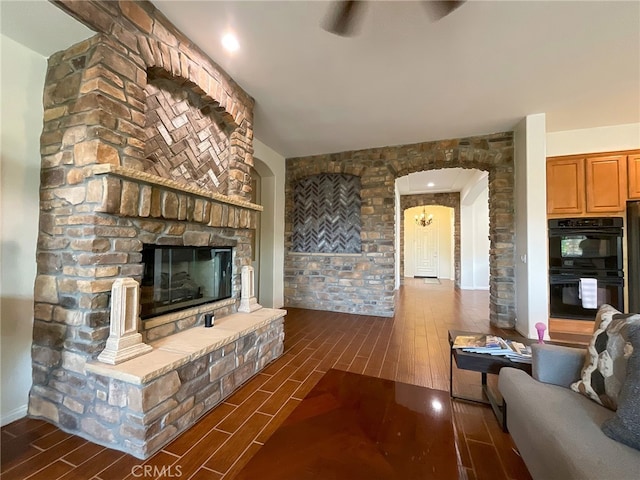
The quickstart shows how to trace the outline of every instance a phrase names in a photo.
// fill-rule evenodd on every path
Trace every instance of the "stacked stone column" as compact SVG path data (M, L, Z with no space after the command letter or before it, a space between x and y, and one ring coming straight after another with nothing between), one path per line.
M251 244L258 208L249 204L251 179L246 177L252 164L252 118L253 100L227 75L183 35L149 2L61 1L56 4L99 33L94 37L50 57L44 89L44 123L41 138L42 165L32 354L33 366L33 387L30 394L29 414L50 420L64 429L99 441L110 421L108 400L94 396L98 379L86 377L85 365L102 351L109 333L110 289L116 278L129 277L141 280L143 244L234 246L235 289L239 290L239 268L251 264ZM200 190L177 178L145 177L147 129L146 88L150 72L164 77L200 97L216 114L200 116L200 121L214 122L221 131L231 132L226 177L237 178L237 183Z

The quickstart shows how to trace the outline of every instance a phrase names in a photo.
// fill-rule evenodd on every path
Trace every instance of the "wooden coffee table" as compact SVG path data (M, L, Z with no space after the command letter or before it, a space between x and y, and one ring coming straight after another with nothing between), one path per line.
M460 349L453 349L454 338L459 335L479 335L479 332L471 332L452 330L448 330L448 339L450 347L450 376L449 389L450 397L454 399L486 404L491 406L501 427L507 432L506 418L507 412L506 406L503 401L498 400L487 385L487 374L498 374L501 368L506 367L518 368L531 374L532 365L529 363L515 362L503 356L465 352ZM453 366L454 360L458 369L480 372L481 376L482 391L486 399L472 398L455 394L453 390ZM516 341L528 345L535 341L520 338Z

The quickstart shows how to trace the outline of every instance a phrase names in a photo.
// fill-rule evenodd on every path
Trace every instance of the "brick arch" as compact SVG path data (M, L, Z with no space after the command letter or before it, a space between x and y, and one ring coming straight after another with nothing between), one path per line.
M513 134L509 132L468 139L451 140L399 147L403 156L399 155L389 166L396 179L411 173L447 168L458 168L476 169L488 172L490 250L489 259L490 281L490 322L497 326L511 328L515 327L515 235L514 198ZM458 271L455 277L459 283Z
M185 63L185 68L179 69L174 66L165 64L161 54L158 60L157 53L143 58L147 64L147 78L162 78L175 81L192 91L196 95L202 99L203 104L211 106L224 122L234 129L239 125L239 114L241 110L230 98L219 81L202 67L189 67L189 61L187 56L176 49L170 49L170 55L178 58L174 63ZM159 48L158 43L152 42L151 51Z
M325 162L320 160L309 168L304 170L294 171L287 172L287 181L294 183L299 181L304 178L325 173L345 174L362 178L366 170L366 166L362 165L354 165L335 161Z
M395 227L394 203L394 183L397 178L420 171L455 167L483 170L489 172L490 214L490 320L493 325L512 329L515 324L514 197L513 135L511 131L480 136L342 152L287 159L287 177L285 192L285 305L314 309L389 316L394 314ZM345 289L342 284L352 280L343 273L336 275L337 265L326 265L325 258L291 254L292 200L292 185L297 179L311 174L336 172L358 172L362 180L362 255L356 258L340 258L339 272L347 272L359 282L357 288ZM324 282L308 283L308 277L312 272L307 265L313 265ZM341 291L340 299L334 294Z
M402 280L402 272L404 272L404 242L405 236L404 225L405 213L407 209L422 206L442 206L454 209L454 281L456 287L460 287L461 276L460 221L460 196L459 192L453 192L449 193L420 194L410 195L401 195L400 202L401 218L399 219L400 225L400 236L399 243L401 282Z

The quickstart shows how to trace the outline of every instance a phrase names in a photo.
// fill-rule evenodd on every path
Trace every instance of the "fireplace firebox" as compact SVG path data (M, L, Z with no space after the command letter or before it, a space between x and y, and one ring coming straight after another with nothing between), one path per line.
M144 268L141 286L141 318L144 319L232 297L232 247L185 247L150 245L144 245L142 253Z

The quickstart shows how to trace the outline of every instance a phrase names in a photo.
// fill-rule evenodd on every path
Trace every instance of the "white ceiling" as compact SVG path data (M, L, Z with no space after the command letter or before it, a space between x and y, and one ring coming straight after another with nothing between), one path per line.
M366 2L358 34L348 39L330 34L319 27L332 4L327 2L220 1L154 0L156 6L255 98L255 137L286 157L290 157L469 136L510 130L526 114L545 113L548 132L640 122L640 2L582 1L557 2L509 1L469 1L448 16L434 23L421 2ZM1 1L2 33L46 56L92 34L48 2ZM225 53L219 41L223 33L230 30L237 34L242 49L234 54ZM451 174L452 182L459 182L458 174Z
M405 195L427 193L460 192L469 184L474 184L486 175L486 173L480 175L478 170L473 169L453 168L434 170L414 173L397 179L397 186L400 194ZM434 185L429 186L430 182Z

